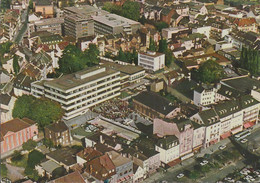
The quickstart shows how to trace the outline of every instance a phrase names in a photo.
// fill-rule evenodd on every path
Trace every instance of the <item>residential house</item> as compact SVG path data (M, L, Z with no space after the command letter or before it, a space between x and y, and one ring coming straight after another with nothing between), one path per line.
M90 161L103 155L102 153L90 147L88 147L84 149L76 154L76 158L77 162L80 166L84 166L84 164Z
M153 120L155 118L172 118L174 117L180 112L180 108L176 105L173 104L168 100L161 96L156 93L152 92L143 92L138 95L134 97L133 98L133 107L135 111L148 118Z
M169 136L164 136L163 138L159 139L155 146L155 150L159 152L160 154L160 160L162 164L162 166L165 166L171 162L178 159L179 157L179 142L177 137L173 135Z
M255 18L243 18L241 19L236 19L234 22L234 23L236 27L239 31L250 32L250 31L253 32L258 33L258 30L256 20Z
M49 0L36 0L33 2L33 6L34 12L39 13L45 18L50 18L54 16L54 9L53 2Z
M58 168L62 167L57 163L51 160L46 160L44 161L39 164L35 166L35 170L39 173L37 174L43 177L46 175L49 179L53 176L52 175L53 171L57 168Z
M179 142L179 156L184 156L189 154L192 152L193 134L193 126L190 120L188 119L161 119L155 118L153 122L153 134L155 134L160 137L163 137L169 135L174 135L178 138Z
M216 88L214 86L208 85L200 85L194 89L194 93L193 98L194 104L198 106L206 106L215 103L215 98Z
M85 179L83 177L78 171L74 171L74 172L68 174L53 180L49 181L49 183L62 183L60 182L66 183L73 182L82 183L86 183Z
M63 121L57 121L59 122L55 122L49 125L44 128L45 134L45 138L51 140L55 146L61 145L62 146L69 145L71 143L71 139L69 129Z
M193 131L193 141L192 148L194 152L198 152L201 148L203 148L205 137L205 131L206 127L197 123L196 123L192 121Z
M131 181L133 177L133 161L131 159L124 157L115 151L110 151L106 153L112 161L116 169L117 181L118 182Z
M133 181L131 182L136 183L144 180L144 169L140 166L134 163L133 166L133 175L134 173L133 177Z
M108 154L104 154L104 155L98 157L86 163L85 168L86 166L85 171L88 175L93 177L97 183L105 182L109 182L114 183L119 182L117 178L117 167L112 160L112 159Z
M35 81L35 79L26 75L22 74L24 73L19 73L21 74L18 74L14 80L13 84L14 92L15 96L21 96L25 94L26 95L30 95L31 91L31 83Z
M0 123L3 123L12 119L13 119L12 114L12 113L16 99L15 97L11 96L8 94L2 94L4 93L0 94L0 103L1 107L0 105L1 116Z
M38 137L38 128L35 122L27 118L20 119L16 118L11 120L4 123L1 123L1 155L22 146L22 144L26 142L30 139L36 140Z

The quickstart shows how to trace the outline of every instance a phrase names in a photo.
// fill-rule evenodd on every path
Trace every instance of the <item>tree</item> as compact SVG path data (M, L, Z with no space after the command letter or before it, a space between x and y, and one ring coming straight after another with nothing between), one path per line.
M59 60L59 67L58 72L65 73L63 74L68 74L76 72L81 70L89 66L91 66L95 65L99 63L98 57L99 55L99 51L96 45L92 44L90 44L88 49L83 52L78 48L74 45L69 45L64 49L62 57Z
M105 2L103 7L102 9L111 13L117 14L118 15L122 15L123 10L121 6L115 4L110 2Z
M160 33L163 28L168 28L169 26L167 23L163 22L159 22L155 23L155 26Z
M36 98L32 96L27 95L23 95L16 100L12 114L14 118L22 118L26 117L31 119L35 121L39 126L41 129L55 121L56 121L60 120L63 115L64 112L59 103L50 100L46 98Z
M198 70L199 77L200 81L201 81L205 83L212 83L219 82L224 76L224 71L222 67L216 62L212 60L208 60L202 64Z
M25 150L30 151L34 149L36 147L37 143L38 142L36 142L31 139L30 138L27 142L23 143L22 147L24 151Z
M43 143L46 147L51 148L55 147L54 146L54 144L52 140L44 138Z
M12 116L15 118L19 118L28 117L28 116L30 112L30 110L35 100L35 97L34 97L30 95L22 95L20 98L19 96L15 103L14 108L12 112Z
M11 159L12 162L17 162L22 160L23 156L20 151L15 150Z
M16 75L19 73L20 69L20 67L18 61L18 56L16 55L14 55L13 60L13 69Z
M1 5L1 9L10 9L11 0L2 0L0 1Z
M252 48L247 48L243 47L241 53L239 62L239 66L244 69L248 70L252 75L255 75L260 73L260 52L258 50L250 49Z
M133 49L132 58L132 62L136 65L138 65L138 53L137 53L135 48Z
M158 52L162 53L166 53L166 52L168 48L167 40L163 39L162 38L159 42L159 47Z
M138 21L138 20L140 17L140 6L138 2L127 0L123 5L123 16L130 19L137 21Z
M120 48L117 58L120 62L121 61L127 62L127 58L125 54L122 50L121 48Z
M1 169L0 167L1 171L1 176L2 178L7 176L7 168L5 164L1 163Z
M151 37L150 39L149 50L152 51L156 51L157 49L154 41Z
M45 157L46 156L42 153L36 150L31 151L28 155L27 166L30 168L34 169L35 167L35 165L39 164Z
M55 179L60 177L66 174L67 173L65 168L63 167L59 167L55 169L54 169L52 173L52 178Z

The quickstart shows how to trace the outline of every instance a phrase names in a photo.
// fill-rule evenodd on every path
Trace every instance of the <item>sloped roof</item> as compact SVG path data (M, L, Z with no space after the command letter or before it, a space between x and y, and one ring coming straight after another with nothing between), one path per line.
M244 18L240 19L236 19L234 22L234 24L235 24L240 27L249 26L253 25L251 24L256 24L256 19L254 18Z
M74 183L72 182L79 183L85 183L85 181L81 174L77 171L70 173L64 176L51 181L48 183Z

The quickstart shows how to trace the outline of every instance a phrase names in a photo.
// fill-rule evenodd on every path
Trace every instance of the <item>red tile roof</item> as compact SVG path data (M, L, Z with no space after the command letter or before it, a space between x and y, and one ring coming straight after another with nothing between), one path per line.
M77 156L78 156L86 160L87 161L89 161L95 158L102 156L102 153L90 147L88 147L86 148L78 153L77 152Z
M1 124L1 141L5 140L4 139L4 136L9 132L17 132L29 127L33 125L34 123L35 125L35 122L27 118L20 119L16 118Z
M74 172L73 172L57 179L50 181L50 183L85 183L85 182L81 174L77 171L76 171Z
M235 24L240 27L249 26L256 23L256 22L255 18L244 18L240 19L236 19L234 22L234 24Z

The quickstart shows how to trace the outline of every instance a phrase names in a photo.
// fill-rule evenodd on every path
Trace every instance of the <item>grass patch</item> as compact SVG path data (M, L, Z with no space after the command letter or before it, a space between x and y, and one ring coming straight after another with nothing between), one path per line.
M11 165L18 167L23 167L24 169L27 165L28 155L26 154L27 155L22 155L21 159L16 161L11 161Z

